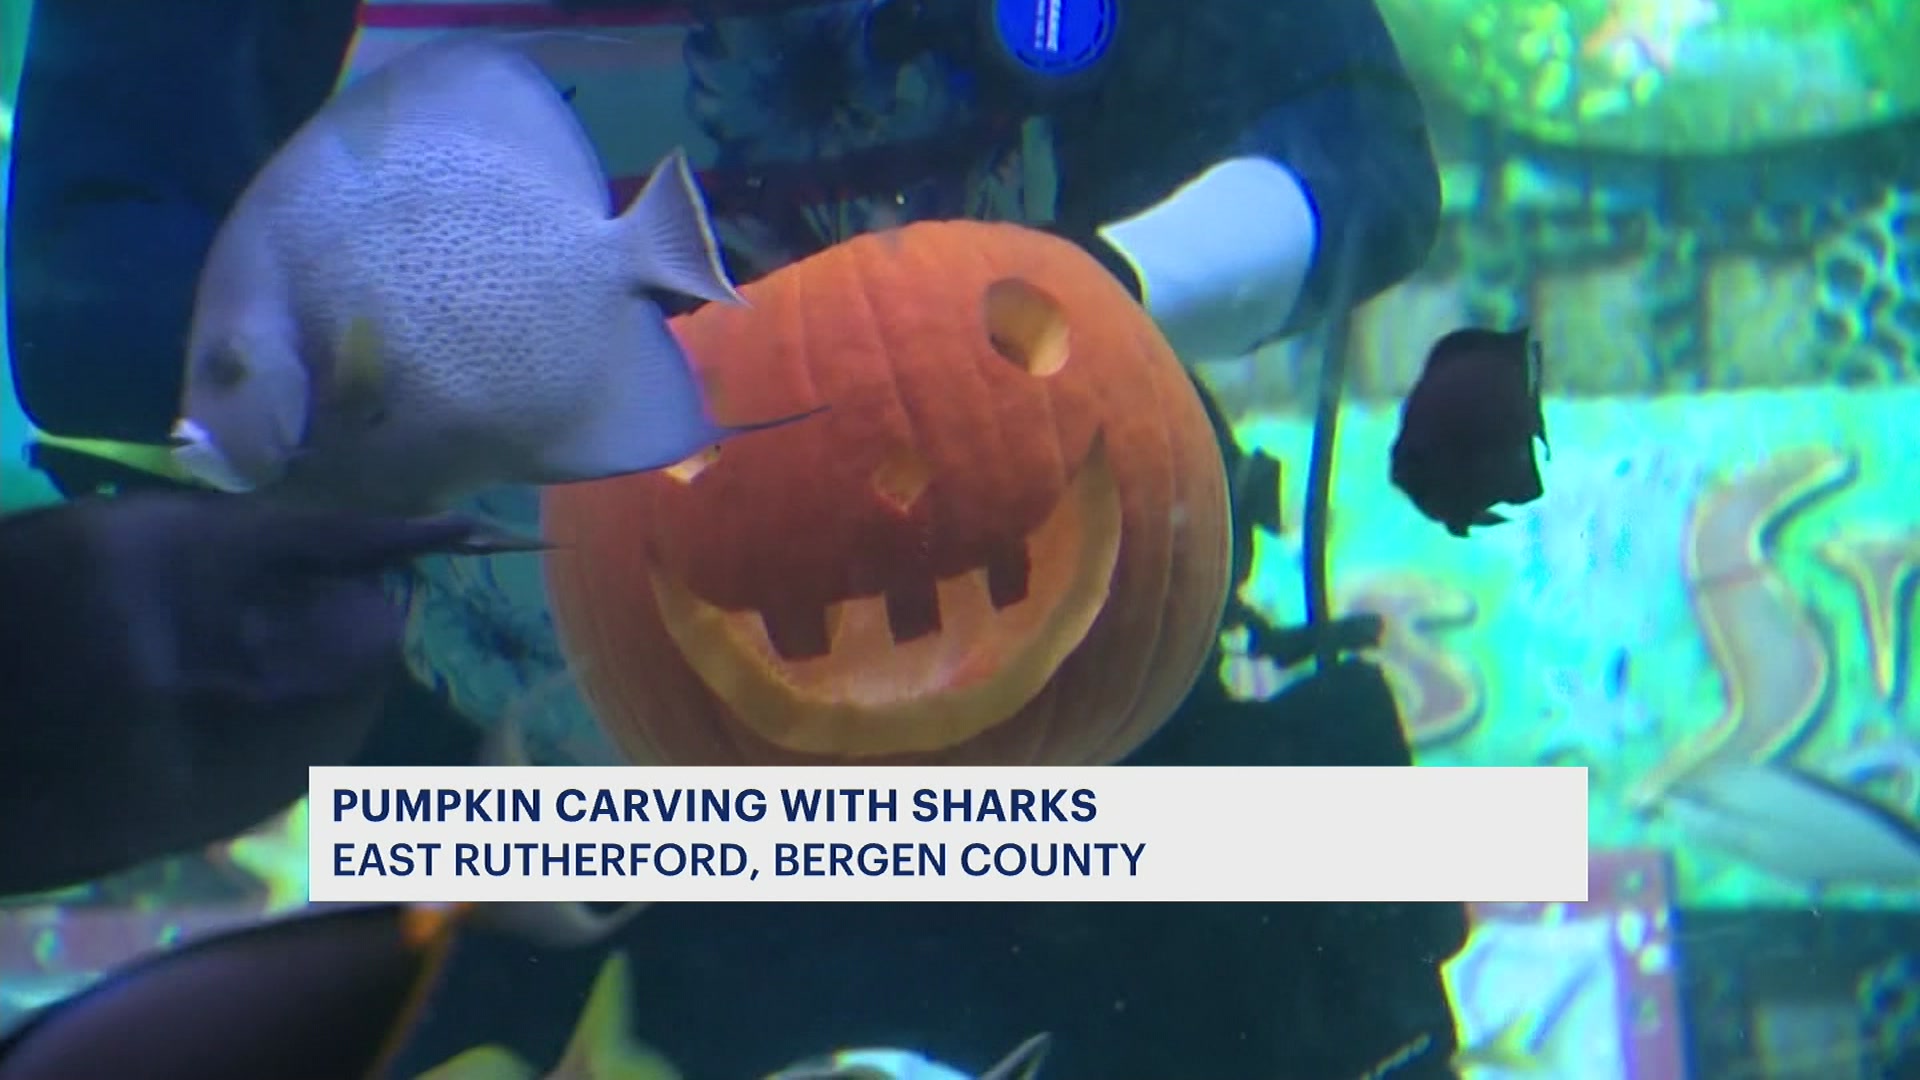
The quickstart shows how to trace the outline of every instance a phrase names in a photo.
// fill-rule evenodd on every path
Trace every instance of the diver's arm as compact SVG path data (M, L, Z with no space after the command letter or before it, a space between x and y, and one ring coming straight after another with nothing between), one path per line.
M1394 44L1370 0L1334 0L1313 4L1254 0L1216 0L1141 33L1178 39L1155 48L1119 48L1097 107L1129 122L1066 123L1061 132L1063 222L1129 282L1187 361L1235 355L1315 322L1325 311L1343 274L1350 274L1349 302L1364 300L1406 276L1424 262L1437 228L1440 186L1417 94L1404 73ZM1158 190L1127 188L1118 176L1153 175ZM1351 266L1338 265L1351 249Z

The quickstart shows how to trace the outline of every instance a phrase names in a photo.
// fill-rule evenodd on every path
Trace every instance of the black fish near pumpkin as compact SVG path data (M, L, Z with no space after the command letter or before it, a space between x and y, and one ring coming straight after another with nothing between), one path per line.
M1538 343L1529 341L1530 327L1507 332L1474 328L1452 331L1433 345L1421 375L1403 402L1400 431L1391 451L1391 479L1423 515L1444 525L1451 536L1466 537L1470 527L1498 525L1508 519L1490 510L1495 504L1524 505L1541 498L1543 487L1532 444L1537 438L1551 459L1540 398L1542 355Z

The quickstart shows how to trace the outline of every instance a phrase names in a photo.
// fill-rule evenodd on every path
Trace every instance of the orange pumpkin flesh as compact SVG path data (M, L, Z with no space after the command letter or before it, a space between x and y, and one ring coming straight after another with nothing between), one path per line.
M951 222L921 224L848 242L744 287L750 307L711 305L674 322L723 419L829 410L789 426L741 437L674 470L550 488L543 494L550 593L563 642L600 723L635 761L686 764L823 762L1110 763L1146 740L1185 695L1210 647L1228 585L1228 510L1219 454L1200 402L1157 329L1102 267L1071 244L1019 226Z

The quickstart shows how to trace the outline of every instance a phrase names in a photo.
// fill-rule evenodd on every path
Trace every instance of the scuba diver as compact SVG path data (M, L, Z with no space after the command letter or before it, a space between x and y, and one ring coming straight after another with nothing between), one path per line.
M688 148L735 279L744 283L859 233L919 219L988 217L1043 227L1081 244L1134 294L1187 363L1238 357L1378 294L1420 267L1435 236L1441 195L1420 103L1372 0L486 0L460 3L369 0L38 0L17 100L6 252L8 349L20 405L42 433L33 461L67 495L165 482L62 440L165 441L178 409L186 332L198 270L218 225L254 172L341 81L427 36L466 29L580 31L528 41L584 122L622 197L674 146ZM814 1046L823 1032L963 1058L962 1033L990 1042L1047 1026L1060 1035L1059 1076L1217 1075L1312 1079L1361 1075L1424 1036L1426 1050L1395 1068L1396 1077L1448 1076L1456 1037L1439 967L1465 940L1459 905L806 905L671 905L624 941L661 976L636 1004L689 1077L750 1075L777 1046ZM1347 660L1268 702L1232 702L1211 677L1133 763L1408 764L1393 701L1375 666ZM464 1039L472 1018L526 1033L527 966L519 953L510 974L458 979L420 1036L422 1062ZM1219 423L1230 464L1239 450ZM1249 569L1236 542L1237 581Z
M18 100L7 254L10 353L19 394L37 428L62 436L164 442L178 405L181 349L198 266L223 215L259 165L344 77L429 34L464 28L578 27L577 42L558 38L538 57L571 96L610 173L635 183L675 145L688 147L739 283L862 231L922 218L1005 218L1048 227L1080 241L1128 285L1188 362L1231 357L1317 322L1344 274L1356 304L1401 279L1423 262L1436 228L1440 192L1418 100L1370 1L1189 3L1167 0L1077 0L1059 5L1064 46L1053 54L1031 46L1032 0L590 0L445 4L339 0L209 0L191 5L46 0L36 6Z

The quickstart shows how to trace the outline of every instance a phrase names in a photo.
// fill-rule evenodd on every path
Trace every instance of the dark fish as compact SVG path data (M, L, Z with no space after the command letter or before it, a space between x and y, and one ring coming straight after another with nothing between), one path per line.
M1391 480L1426 517L1441 523L1456 537L1466 537L1470 526L1491 526L1508 520L1490 509L1494 504L1525 505L1544 494L1532 443L1537 438L1551 458L1540 400L1542 357L1537 341L1529 348L1529 327L1510 332L1466 328L1447 334L1434 345L1421 375L1403 403L1400 432L1391 451Z
M539 546L492 534L463 518L396 519L295 509L248 498L205 493L145 491L116 498L88 498L0 518L0 590L6 613L0 628L0 895L42 891L92 878L235 835L276 813L306 793L308 766L350 763L368 734L400 665L405 612L388 591L384 575L427 553L481 553Z
M137 962L28 1021L0 1042L0 1080L74 1080L91 1077L136 1077L151 1080L348 1080L383 1075L436 979L469 905L319 906L288 917L205 939Z

